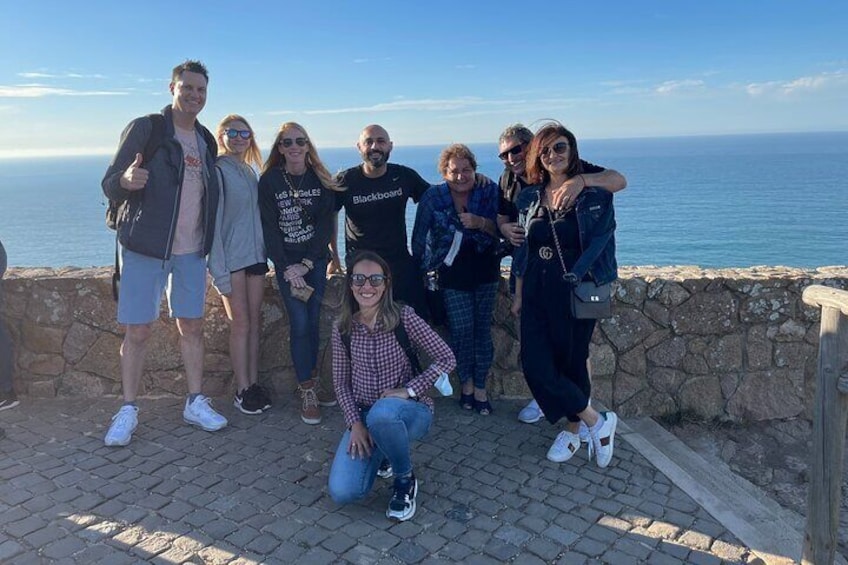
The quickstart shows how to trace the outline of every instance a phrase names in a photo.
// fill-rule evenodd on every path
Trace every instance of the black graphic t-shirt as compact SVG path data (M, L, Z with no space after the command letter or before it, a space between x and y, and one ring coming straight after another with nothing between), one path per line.
M335 193L323 187L318 177L310 167L304 175L286 175L281 168L274 168L263 174L259 182L259 207L267 253L277 269L299 262L306 257L318 265L325 264L329 254L328 246L333 234L332 224L335 207Z
M416 204L430 185L415 171L405 166L389 163L385 174L378 178L368 178L363 174L361 166L354 167L341 172L338 177L338 181L341 186L348 187L346 191L338 193L336 201L337 209L345 208L345 232L346 250L348 254L355 250L369 250L374 251L386 257L408 254L407 245L407 233L405 216L407 202L411 197Z

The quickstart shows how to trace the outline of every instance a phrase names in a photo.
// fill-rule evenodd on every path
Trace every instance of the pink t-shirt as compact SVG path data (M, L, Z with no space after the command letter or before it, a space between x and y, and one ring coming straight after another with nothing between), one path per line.
M172 250L173 255L193 253L201 251L203 238L201 222L202 202L204 188L203 173L203 167L196 134L194 129L187 130L175 127L175 137L182 147L184 158L184 171L179 213Z

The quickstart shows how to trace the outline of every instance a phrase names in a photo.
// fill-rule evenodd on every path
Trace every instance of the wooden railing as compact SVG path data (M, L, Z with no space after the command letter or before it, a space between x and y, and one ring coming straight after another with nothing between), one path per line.
M814 284L805 289L802 296L805 304L821 308L821 322L815 400L811 470L807 509L807 518L802 559L803 564L830 564L834 562L837 547L846 426L848 414L848 292Z

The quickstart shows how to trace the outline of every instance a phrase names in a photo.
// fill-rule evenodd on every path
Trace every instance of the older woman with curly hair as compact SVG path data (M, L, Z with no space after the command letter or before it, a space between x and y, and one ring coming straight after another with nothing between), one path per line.
M500 278L500 257L497 253L496 223L499 199L499 186L486 178L479 182L476 176L477 161L472 151L466 145L454 144L444 149L440 155L438 168L445 181L425 192L418 206L412 239L413 256L423 273L436 272L443 293L452 347L457 359L457 370L462 387L460 404L463 409L475 410L483 416L493 412L487 395L486 382L494 353L491 328L495 299Z
M326 269L330 259L330 244L334 234L335 196L340 189L321 160L304 127L291 121L281 125L262 171L259 183L259 204L267 255L273 261L280 292L289 317L291 332L290 348L302 400L301 419L308 424L319 424L321 420L315 371L318 357L320 308L326 284ZM320 402L328 406L336 403L330 400Z

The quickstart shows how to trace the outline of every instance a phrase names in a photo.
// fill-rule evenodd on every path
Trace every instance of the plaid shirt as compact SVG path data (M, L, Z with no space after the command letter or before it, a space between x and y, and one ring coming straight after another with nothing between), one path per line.
M363 324L354 320L351 329L351 355L349 359L337 325L333 329L332 335L333 351L333 378L335 391L348 427L361 420L359 409L372 406L385 390L406 387L413 389L418 399L433 410L433 400L426 394L442 372L450 373L456 365L455 357L450 348L429 325L416 315L412 307L402 306L401 320L413 346L427 354L434 362L419 375L415 376L408 358L392 331L386 331L378 324L373 332Z

